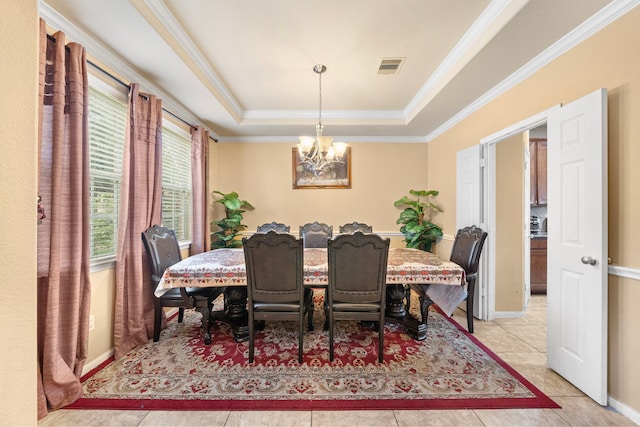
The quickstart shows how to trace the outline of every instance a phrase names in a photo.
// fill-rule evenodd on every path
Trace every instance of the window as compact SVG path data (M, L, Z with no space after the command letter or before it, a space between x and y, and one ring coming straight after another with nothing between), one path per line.
M94 263L112 261L116 254L123 152L126 128L127 104L127 93L123 90L117 90L101 81L90 77L89 101L90 223L90 257ZM162 170L162 224L174 230L181 241L190 240L192 215L191 156L191 146L190 135L178 127L169 123L163 127Z
M114 257L116 253L118 214L120 185L122 172L122 161L125 132L127 108L126 102L114 98L92 85L89 90L89 133L90 179L90 255L91 259L110 258Z
M163 225L175 231L179 241L190 240L191 236L192 208L191 147L190 135L178 128L174 129L164 125L163 131L162 166L162 221Z

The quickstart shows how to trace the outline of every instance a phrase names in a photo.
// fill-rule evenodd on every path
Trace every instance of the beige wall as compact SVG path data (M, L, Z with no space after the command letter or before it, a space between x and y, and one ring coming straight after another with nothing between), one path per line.
M637 165L640 154L640 53L637 46L640 35L640 8L636 8L629 13L557 59L523 82L496 99L430 143L429 148L428 182L430 186L441 190L442 200L447 208L442 221L444 226L451 228L455 220L455 174L455 154L459 150L479 143L480 139L560 103L568 103L601 87L608 88L609 132L609 240L610 256L615 264L636 269L640 268L640 228L636 226L640 213L640 169ZM640 298L640 285L637 281L609 276L609 393L613 398L640 412L640 371L634 361L640 358L636 329L640 323L640 311L634 307Z
M0 224L3 224L0 242L0 287L2 294L0 301L0 333L3 349L0 353L0 425L35 425L37 418L36 391L37 380L36 345L37 330L36 317L36 268L37 130L38 48L38 23L37 0L8 0L2 2L2 23L0 27L0 77L0 91L2 98L0 105L0 143L2 147L0 159Z
M524 225L524 139L523 135L517 135L496 144L496 229L494 238L496 270L495 289L495 312L521 312L524 308L524 300L523 296L524 286L523 265L524 249L523 245Z
M85 371L94 367L91 363L95 361L102 361L107 357L113 354L114 344L114 323L115 301L115 269L107 269L92 273L90 277L91 285L91 314L94 318L94 329L89 332L89 336L87 361L90 365L85 367Z
M399 233L399 226L395 223L401 210L392 203L407 194L410 189L427 189L427 144L385 143L350 143L352 154L352 189L292 189L292 143L215 143L212 150L211 189L226 193L234 191L254 206L255 210L246 212L244 223L248 226L247 231L253 232L259 224L274 221L290 224L292 232L297 233L299 225L317 220L333 226L335 233L343 223L355 221L364 222L372 226L379 233ZM215 204L214 219L224 216L220 204ZM394 236L392 244L403 246L402 235ZM454 206L442 205L446 211ZM452 235L455 230L444 230ZM440 218L436 217L434 222L438 223Z

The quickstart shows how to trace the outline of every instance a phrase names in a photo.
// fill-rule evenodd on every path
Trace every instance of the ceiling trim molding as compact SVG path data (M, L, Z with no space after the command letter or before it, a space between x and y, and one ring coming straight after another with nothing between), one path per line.
M614 0L551 46L473 102L426 136L427 141L431 141L445 132L507 91L533 75L542 68L628 12L640 4L640 0Z
M40 0L39 5L39 16L44 19L47 24L56 29L65 33L69 40L75 42L82 44L87 52L116 73L124 79L130 82L138 82L144 90L152 93L161 98L165 108L193 125L201 124L201 121L189 110L182 104L154 85L131 68L123 58L97 41L90 35L69 21L46 3L44 0ZM219 140L219 135L209 129L211 136Z
M460 71L461 67L473 57L473 53L478 51L487 44L497 32L508 20L505 16L511 17L525 5L528 0L493 0L473 24L434 72L407 105L403 111L407 122L413 120L437 95L448 82Z
M184 55L179 52L175 52L180 56L185 56L192 61L196 68L192 70L196 76L201 73L206 87L213 89L212 94L226 106L230 114L235 118L237 122L241 122L244 115L244 111L236 99L212 66L205 58L200 50L180 24L162 0L156 1L146 0L142 0L147 9L149 10L173 38ZM160 37L164 38L151 21L150 24L156 31ZM140 4L140 0L131 0L136 5Z
M349 143L361 142L372 143L427 143L426 138L422 137L394 136L377 136L333 136L333 139L337 141L343 141ZM219 143L278 143L295 144L299 142L298 136L229 136L219 138Z
M407 124L404 114L399 110L362 110L358 111L344 110L323 110L322 115L323 123L328 125L348 122L348 124L374 124L403 125ZM310 110L246 110L244 116L242 124L273 124L274 121L292 122L300 124L312 124L317 123L318 117L318 112Z

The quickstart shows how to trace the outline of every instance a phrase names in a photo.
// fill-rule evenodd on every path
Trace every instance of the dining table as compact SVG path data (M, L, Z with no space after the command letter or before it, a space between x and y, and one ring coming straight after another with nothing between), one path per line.
M390 248L387 262L386 321L401 323L409 336L417 340L425 340L427 335L427 319L417 319L409 311L410 292L407 285L414 284L422 284L429 285L426 294L425 304L437 304L442 311L449 316L466 297L467 293L464 269L457 264L443 259L432 253L412 248ZM236 341L248 340L247 289L246 269L243 248L223 248L192 255L167 268L164 273L155 291L155 295L159 297L173 287L225 287L224 298L224 309L211 312L211 321L220 321L231 325ZM304 270L303 281L305 286L314 287L328 287L328 257L326 248L304 248ZM205 343L209 334L205 331Z

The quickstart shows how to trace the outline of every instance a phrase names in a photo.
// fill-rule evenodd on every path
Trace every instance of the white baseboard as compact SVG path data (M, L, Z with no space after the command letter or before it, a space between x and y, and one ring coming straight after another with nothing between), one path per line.
M116 353L113 347L111 349L104 353L99 356L93 360L85 364L84 368L83 366L82 376L86 375L87 373L96 368L102 363L111 357Z
M498 312L494 312L493 318L520 318L525 317L525 313L522 311L511 312L505 311L496 311Z
M609 406L615 410L619 413L625 416L634 422L635 424L640 425L640 412L610 397L608 397Z

